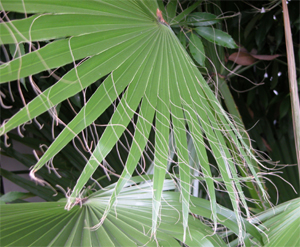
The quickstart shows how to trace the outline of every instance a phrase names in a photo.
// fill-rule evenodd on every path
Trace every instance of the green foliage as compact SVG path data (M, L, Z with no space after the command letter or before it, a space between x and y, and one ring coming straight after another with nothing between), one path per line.
M189 43L189 48L190 52L193 57L201 66L205 66L205 53L203 45L200 38L195 34L193 33L191 33Z
M237 5L240 11L241 17L237 17L227 20L228 29L235 40L239 39L241 44L247 51L256 52L257 55L282 55L271 61L258 60L253 64L249 66L242 66L246 69L239 68L240 66L228 62L227 67L235 71L240 76L230 75L230 82L231 92L251 139L255 140L252 144L254 148L260 150L278 164L275 171L279 177L268 174L266 184L272 203L284 202L299 196L299 179L296 165L296 157L289 97L289 91L286 58L286 48L285 44L282 13L282 9L278 2L275 2L264 5L265 13L261 13L257 10L252 13L249 12L249 6L239 3ZM299 29L294 23L299 19L297 10L299 3L290 0L288 4L294 43L299 43ZM223 5L222 11L227 12L236 5L229 2ZM274 169L274 165L266 163L263 164L271 170ZM299 60L296 59L297 70L299 72ZM296 55L300 47L294 46ZM263 6L259 5L256 7L260 8Z
M237 46L231 36L224 32L220 30L209 27L198 27L194 29L198 34L209 41L218 45L230 48L237 48Z
M217 18L218 17L210 13L202 12L193 12L195 13L190 14L187 19L187 23L193 26L210 26L220 22L221 20Z
M112 185L81 199L73 209L67 212L63 207L67 200L61 200L57 202L6 205L2 206L1 215L2 223L0 228L2 245L9 246L47 246L51 245L56 246L125 246L145 245L150 246L181 246L180 242L184 241L184 235L182 223L181 205L179 201L180 193L167 191L176 187L172 180L165 180L163 188L163 197L167 200L162 203L160 223L155 238L150 238L152 219L151 220L152 194L148 189L154 185L148 182L135 185L133 181L138 182L144 180L138 177L127 184L119 197L117 206L111 211L101 227L95 227L104 211L107 203L116 185ZM195 215L189 215L190 222L189 227L189 233L185 241L188 246L226 246L225 242L217 235L213 233L212 229L200 221L194 219ZM235 217L223 207L217 205L217 214L222 224L238 234L238 230ZM211 218L211 213L209 201L198 198L192 198L193 205L191 212L203 217ZM255 228L245 221L247 231L257 238L256 241L262 240L261 236Z
M270 188L263 179L264 171L260 171L260 163L243 128L251 129L257 116L249 120L252 111L261 114L260 107L270 112L280 101L278 122L283 123L289 114L288 93L280 93L280 99L271 97L268 90L278 90L280 78L277 72L282 64L282 60L275 60L272 75L274 79L268 85L241 96L230 89L229 83L240 90L248 86L232 73L231 69L252 79L257 65L241 68L225 58L239 39L248 49L256 44L259 52L264 52L265 41L262 35L272 31L271 12L266 15L257 14L248 24L247 7L242 8L244 27L242 39L234 32L237 18L228 19L230 35L224 31L223 20L228 18L214 5L199 1L192 4L175 0L163 1L100 1L1 0L0 10L11 12L5 22L0 23L1 45L10 51L6 62L0 66L2 88L6 98L3 104L15 106L12 110L4 108L0 130L2 154L18 159L29 168L33 166L30 175L34 182L23 180L14 173L1 169L1 175L27 188L30 194L13 194L0 197L1 202L20 200L27 196L37 195L48 201L55 201L66 195L67 200L35 204L4 205L1 215L1 244L18 246L23 244L37 246L60 245L103 246L145 245L181 246L181 241L190 246L218 246L243 244L247 246L268 244L263 227L251 218L251 212L262 212L260 218L270 229L270 244L288 232L274 227L274 222L285 217L282 213L273 215L265 208L269 208L265 190ZM275 142L287 133L275 130L269 122L275 119L267 117L258 123L260 131L248 131L255 142L254 147L269 154L276 160L281 159L285 144L291 145L292 141ZM36 161L33 155L22 155L7 144L7 137L31 147L40 155ZM10 132L31 121L37 124L26 125L25 139ZM282 33L276 32L278 39L270 50L272 54L281 48ZM56 185L67 192L51 196ZM224 13L233 4L218 3ZM285 164L292 164L294 155L292 150ZM285 218L284 224L294 226L296 221ZM261 132L265 134L271 147L270 151ZM216 86L206 83L212 78L217 82ZM247 206L247 196L256 201ZM291 175L292 185L300 182ZM218 89L225 100L215 96ZM286 193L284 200L292 198L291 193ZM199 190L205 200L190 195L199 195ZM232 118L222 108L223 102ZM291 244L297 237L291 234ZM46 187L36 186L35 181ZM271 202L275 198L271 190ZM219 224L226 228L219 230Z
M272 209L267 210L257 216L257 220L262 222L261 230L265 232L264 238L265 246L299 246L300 242L299 234L300 226L300 214L299 210L300 202L299 198L297 198L281 204L277 206Z

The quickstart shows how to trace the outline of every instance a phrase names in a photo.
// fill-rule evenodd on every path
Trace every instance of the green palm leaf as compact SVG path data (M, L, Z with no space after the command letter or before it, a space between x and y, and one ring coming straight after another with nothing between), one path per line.
M278 205L259 214L253 219L252 223L259 223L260 230L264 231L263 240L265 244L264 246L300 246L299 230L300 232L300 213L299 209L300 205L300 199L297 198Z
M211 201L211 217L216 225L217 211L214 181L205 148L212 153L232 202L239 228L243 228L242 219L240 215L240 204L245 207L249 217L245 196L241 188L235 166L247 165L262 192L263 188L251 163L252 150L246 145L238 130L225 113L195 65L168 25L156 16L157 6L156 1L83 1L17 0L1 0L1 10L31 13L47 13L11 22L0 24L0 28L4 33L1 43L27 42L61 38L51 42L43 47L0 66L1 82L16 80L45 70L49 70L73 62L75 67L67 73L54 85L43 92L0 127L0 133L4 134L49 110L59 103L79 92L100 78L108 75L82 109L53 142L31 171L31 176L35 179L35 172L41 168L79 133L91 124L117 99L118 104L100 139L67 201L66 208L70 210L75 206L84 186L104 159L118 142L130 123L134 124L135 130L124 169L103 213L87 212L101 218L100 224L106 219L110 222L109 213L122 189L131 177L145 149L149 144L149 137L151 129L155 130L154 174L153 179L152 234L158 234L162 192L168 162L170 129L174 130L176 151L180 173L180 185L181 190L183 226L184 230L183 241L189 241L186 232L188 226L190 198L190 185L191 181L187 140L187 132L192 139ZM89 16L83 22L75 21L77 14ZM77 65L74 61L88 57L88 59ZM234 150L227 149L233 146ZM93 220L92 224L98 223Z
M164 180L162 197L166 200L162 201L160 222L155 239L151 234L152 220L151 212L152 202L152 193L148 188L154 185L148 182L134 185L134 181L139 182L144 180L138 176L127 184L119 196L117 205L108 215L101 228L95 229L93 227L101 217L114 190L114 185L107 187L84 198L69 211L64 210L65 200L54 202L2 205L0 215L1 220L0 231L0 241L3 246L137 246L158 246L181 246L177 240L184 241L184 232L182 226L182 219L180 197L179 192L167 192L175 188L173 180ZM189 233L186 240L187 246L226 246L225 242L206 225L198 219L193 218L190 214ZM217 214L223 225L238 233L235 216L231 212L219 205L217 205ZM196 214L207 218L211 215L209 201L192 197L195 206L191 211ZM256 232L252 230L252 237L260 237L255 227ZM245 221L247 230L251 232L251 225Z

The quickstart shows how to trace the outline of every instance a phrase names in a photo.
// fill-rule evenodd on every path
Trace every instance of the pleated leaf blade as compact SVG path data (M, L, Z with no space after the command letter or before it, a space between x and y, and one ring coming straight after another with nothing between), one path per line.
M74 95L104 76L108 76L81 110L53 142L31 171L31 176L35 178L34 173L41 168L81 131L90 125L117 99L118 104L101 137L95 147L67 202L66 208L70 210L75 206L85 185L125 132L129 124L134 124L135 130L124 169L103 213L99 214L100 225L107 220L111 209L115 204L119 194L132 175L147 145L154 145L154 164L152 214L152 233L156 234L160 223L162 194L169 153L169 137L171 130L175 133L175 148L178 161L182 199L183 225L184 229L182 239L185 240L188 226L191 181L186 133L190 132L206 184L211 201L211 214L216 226L216 200L214 182L205 149L211 152L217 164L234 208L240 229L243 228L240 212L240 203L248 210L244 195L238 180L235 165L248 165L260 188L262 187L248 157L253 152L245 144L239 132L224 111L194 63L180 43L170 27L161 17L156 1L89 1L85 4L81 1L52 1L46 0L34 1L2 0L2 8L6 10L30 13L50 13L39 15L0 26L6 33L2 42L26 42L34 40L45 40L53 38L62 38L0 66L1 82L16 80L46 70L50 70L70 63L74 63L74 68L67 73L54 85L43 92L1 126L0 133L4 134L49 110L57 104ZM79 22L73 21L69 33L62 32L74 17L78 13L90 16L84 22L86 29ZM245 164L240 164L228 150L227 139L235 147ZM149 136L152 128L155 134L154 143L149 143ZM66 22L49 24L50 18ZM114 228L108 226L107 237ZM76 60L85 59L80 64L76 64ZM57 31L46 33L49 28ZM20 30L13 29L16 25Z

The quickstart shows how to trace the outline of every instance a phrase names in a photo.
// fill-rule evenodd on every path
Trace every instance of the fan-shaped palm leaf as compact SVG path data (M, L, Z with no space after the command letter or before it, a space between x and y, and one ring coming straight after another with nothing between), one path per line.
M243 222L240 217L240 204L245 207L248 215L247 205L238 178L235 165L247 166L262 192L263 188L250 161L251 151L244 141L236 127L225 113L193 62L179 42L168 24L163 20L156 1L74 1L42 0L2 0L0 6L2 10L37 14L25 19L1 23L0 27L2 44L58 39L51 42L47 45L0 66L1 82L16 80L46 70L50 70L69 63L74 63L74 68L67 73L57 83L40 94L4 124L0 129L1 135L49 110L59 103L82 90L101 77L108 75L104 81L82 109L53 142L31 171L31 176L35 178L34 173L50 160L81 131L91 124L117 99L118 104L106 128L68 199L66 208L70 209L74 206L84 186L94 172L116 144L130 122L136 126L125 166L113 193L103 214L101 222L107 217L119 194L130 178L148 144L148 139L154 122L155 137L153 201L152 231L155 233L160 212L162 189L168 160L170 127L174 130L176 151L180 175L180 184L182 200L183 224L185 231L188 225L190 196L190 179L189 154L187 144L187 133L191 136L206 184L211 203L211 217L216 224L217 218L215 188L208 157L205 148L211 152L217 164L232 203L240 230ZM88 57L88 59L79 64L74 61Z
M148 182L132 186L133 181L128 183L118 197L118 204L108 215L101 228L96 230L91 228L103 214L114 189L114 185L108 187L85 198L81 198L80 202L69 211L65 211L63 207L66 201L6 205L2 205L1 212L0 241L3 246L115 246L181 246L178 240L183 241L184 233L182 226L183 220L181 210L180 193L165 191L176 188L172 180L165 180L162 195L165 201L162 201L160 222L157 231L156 238L151 237L151 229L152 221L151 217L152 195L150 188L154 185ZM186 242L187 246L226 246L225 242L206 225L200 220L189 215L190 223ZM224 226L237 233L239 232L233 212L217 204L217 214ZM196 207L192 207L192 212L208 219L211 215L209 202L199 198L191 198ZM247 230L256 241L261 240L261 236L254 227L245 221ZM132 180L139 181L144 181L139 177Z

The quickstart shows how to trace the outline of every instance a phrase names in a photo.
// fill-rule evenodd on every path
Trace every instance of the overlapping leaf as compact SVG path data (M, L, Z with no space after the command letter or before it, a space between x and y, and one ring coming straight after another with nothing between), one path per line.
M218 45L230 48L237 48L237 46L234 41L230 35L218 29L216 29L209 27L196 27L195 30L198 34L209 41Z
M191 33L189 45L189 49L191 54L193 57L199 64L200 65L204 67L205 63L205 54L204 47L201 40L195 33Z
M160 224L155 239L151 234L152 218L151 220L152 192L148 189L154 185L150 182L134 185L134 181L138 182L144 180L140 178L134 178L119 195L118 204L109 214L102 227L95 229L93 227L101 217L108 201L114 190L114 186L109 186L98 192L92 194L87 198L83 198L69 211L65 211L63 207L66 200L54 202L2 205L0 216L1 220L0 231L0 242L4 246L102 246L181 246L179 241L183 241L183 234L180 196L179 192L167 192L176 188L173 180L164 180L162 197L166 200L162 204ZM226 246L225 242L205 224L200 220L189 216L190 220L189 231L186 241L186 246ZM217 213L222 225L237 233L239 230L236 224L236 220L232 212L218 205ZM210 218L210 207L209 202L203 199L192 197L193 205L192 212L203 217ZM261 237L257 230L245 221L247 231L258 241Z
M0 128L1 135L32 119L82 90L101 77L108 75L83 108L54 141L32 170L31 176L54 156L81 131L94 121L117 99L118 105L75 186L65 208L70 209L75 205L83 187L115 145L130 123L135 124L135 131L124 169L103 213L95 215L109 221L109 213L123 187L129 180L147 145L151 129L155 130L154 176L152 217L152 230L155 234L160 213L162 191L168 159L170 127L174 130L177 157L180 174L184 234L183 240L189 240L185 233L188 226L190 195L190 179L189 156L187 144L187 132L191 136L211 200L211 218L216 222L216 200L214 182L205 148L211 151L220 171L238 220L239 229L243 227L240 215L240 201L248 213L245 198L238 180L235 165L247 165L258 184L259 188L263 190L248 156L253 155L236 128L223 110L196 67L170 28L156 17L157 5L155 1L72 1L30 0L26 1L12 0L2 0L0 7L5 10L32 13L47 13L0 25L1 30L6 30L2 43L23 42L60 38L41 48L1 66L0 70L2 83L68 64L73 62L76 66L54 85L39 95ZM82 23L74 20L76 14L89 16ZM74 61L88 57L86 61L76 65ZM235 150L228 151L229 146L234 146ZM235 160L236 155L241 158ZM238 163L242 159L243 164Z
M259 214L251 222L259 224L259 228L264 232L263 238L264 246L299 246L300 242L299 234L300 228L300 213L299 209L300 205L300 199L297 198L278 205Z

